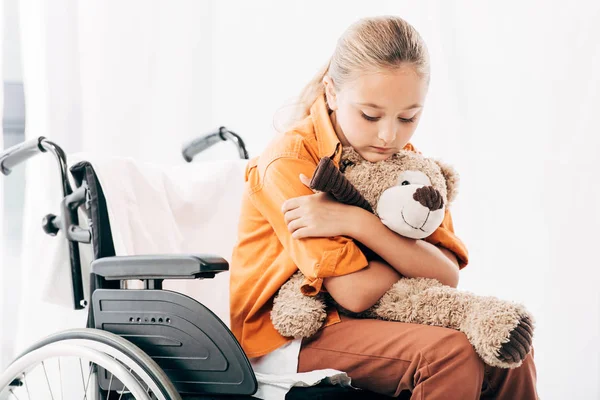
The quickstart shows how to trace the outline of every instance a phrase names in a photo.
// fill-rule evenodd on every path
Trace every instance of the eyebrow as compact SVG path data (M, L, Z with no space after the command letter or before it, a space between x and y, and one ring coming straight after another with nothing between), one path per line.
M384 108L380 106L373 103L358 103L358 104L372 108L378 109L382 109ZM421 108L423 106L420 104L416 103L414 104L404 110L408 110L417 108Z

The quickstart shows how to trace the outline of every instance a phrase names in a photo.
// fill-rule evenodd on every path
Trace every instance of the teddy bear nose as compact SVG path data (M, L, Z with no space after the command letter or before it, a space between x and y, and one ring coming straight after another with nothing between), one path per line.
M438 190L437 190L431 186L425 186L416 190L413 196L414 200L418 201L422 205L427 208L431 211L435 211L442 208L444 204L443 198L442 197Z

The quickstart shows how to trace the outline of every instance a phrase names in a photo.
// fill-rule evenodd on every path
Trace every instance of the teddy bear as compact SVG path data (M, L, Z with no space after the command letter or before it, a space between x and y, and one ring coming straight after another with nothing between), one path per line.
M271 319L276 330L284 336L298 338L310 337L320 329L325 321L327 304L334 305L341 312L360 318L375 318L385 320L433 325L457 330L464 333L482 360L490 366L505 368L518 368L531 349L534 326L533 317L523 305L488 296L480 296L443 285L435 279L423 278L401 278L369 309L360 313L351 313L339 305L323 291L312 297L302 294L300 289L305 277L299 270L281 287L274 298ZM458 190L459 177L452 166L424 156L416 151L402 150L384 161L372 162L363 159L356 151L349 147L343 149L339 169L328 156L321 159L309 185L315 191L327 192L338 201L362 207L376 214L388 228L405 237L420 239L428 237L441 225L446 210L455 198Z

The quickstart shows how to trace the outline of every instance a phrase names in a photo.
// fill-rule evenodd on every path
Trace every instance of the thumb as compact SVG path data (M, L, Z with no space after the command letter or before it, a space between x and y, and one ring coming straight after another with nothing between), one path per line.
M299 176L300 180L303 184L309 188L310 188L310 185L311 179L304 175L305 174L300 174Z

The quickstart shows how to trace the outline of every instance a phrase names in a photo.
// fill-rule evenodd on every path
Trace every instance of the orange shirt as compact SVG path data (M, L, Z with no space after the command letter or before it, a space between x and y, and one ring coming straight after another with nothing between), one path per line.
M323 278L348 274L360 270L368 265L367 259L353 239L346 237L292 239L281 209L283 202L291 198L311 194L311 190L300 182L299 175L312 176L320 159L330 155L338 168L341 154L341 146L331 122L324 97L320 97L311 108L310 115L289 132L273 141L260 156L249 161L245 176L245 185L238 234L238 242L233 252L230 273L230 302L231 330L242 346L249 358L262 356L276 349L292 339L281 336L274 328L270 319L273 297L281 286L300 268L306 278L301 290L308 295L314 295L322 289ZM455 253L462 268L468 263L466 247L454 234L451 215L447 211L442 225L426 241L444 247ZM334 308L329 308L325 326L340 322L339 316ZM409 143L405 149L415 150Z

